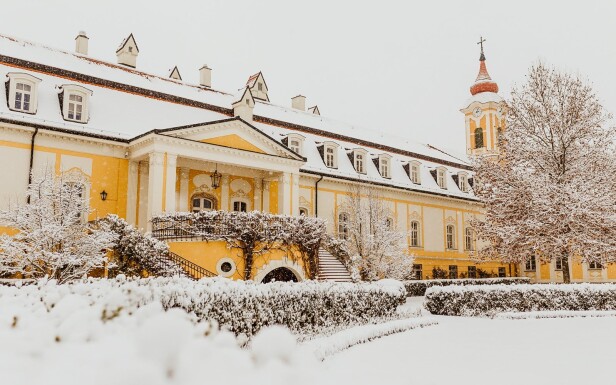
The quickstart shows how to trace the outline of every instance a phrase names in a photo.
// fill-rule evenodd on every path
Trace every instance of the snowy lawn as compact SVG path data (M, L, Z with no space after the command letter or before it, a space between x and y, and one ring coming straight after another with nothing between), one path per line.
M518 320L437 316L438 325L389 336L361 345L356 346L329 358L324 363L325 369L334 377L348 376L354 378L353 384L468 384L560 384L613 383L612 365L616 359L616 352L613 348L616 344L616 317L594 318L530 319Z

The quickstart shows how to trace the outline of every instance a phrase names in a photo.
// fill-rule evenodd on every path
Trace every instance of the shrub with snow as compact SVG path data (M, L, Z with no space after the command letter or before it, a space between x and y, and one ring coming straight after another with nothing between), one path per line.
M428 288L435 286L445 286L456 285L460 286L477 285L517 284L530 284L530 278L524 277L508 277L506 278L494 278L472 279L444 279L422 280L410 280L404 281L404 285L407 291L407 296L424 296Z
M463 316L491 316L497 313L508 312L555 311L567 311L616 310L616 285L610 284L589 284L559 284L531 285L527 284L513 285L458 286L440 287L431 287L426 292L424 307L433 314L438 315Z
M0 286L0 298L15 297L27 302L40 302L49 310L55 307L58 301L67 296L73 296L101 308L103 319L112 319L125 312L130 312L152 303L160 303L164 309L180 308L194 315L200 320L211 320L236 334L250 337L264 327L275 325L287 326L294 333L309 334L318 333L323 330L354 324L364 324L376 319L395 315L396 308L405 301L405 291L401 285L370 283L353 284L349 283L326 283L311 281L296 283L274 283L266 285L218 278L196 281L182 277L164 278L128 279L122 275L115 279L103 280L93 279L84 283L80 282L68 285L57 285L52 282L44 282L19 288L12 286Z

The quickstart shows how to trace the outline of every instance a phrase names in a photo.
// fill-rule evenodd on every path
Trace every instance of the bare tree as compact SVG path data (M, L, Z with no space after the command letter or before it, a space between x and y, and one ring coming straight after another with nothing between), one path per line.
M506 262L521 263L536 258L545 263L555 260L562 269L564 281L570 283L569 264L575 257L584 262L605 263L616 259L616 184L614 178L616 169L614 147L616 132L613 127L604 127L611 117L607 114L590 86L578 77L559 72L542 64L530 68L525 84L512 91L507 114L507 129L499 142L500 150L498 157L485 156L475 160L478 183L474 191L484 202L487 208L485 218L474 221L479 238L488 242L478 251L481 258L499 258Z
M346 246L351 257L351 265L358 270L362 280L372 280L385 278L406 279L412 274L413 258L409 253L407 234L397 229L391 212L386 206L383 198L375 189L353 186L339 210L346 218L339 218L339 236L346 240Z
M38 278L48 276L62 283L81 278L93 269L102 268L107 260L106 251L114 245L116 236L110 231L90 225L86 220L89 213L89 200L86 194L86 180L78 177L54 176L50 170L34 179L27 192L30 203L17 205L5 211L0 211L0 223L17 231L15 235L0 235L0 272L11 275L16 274L26 277Z

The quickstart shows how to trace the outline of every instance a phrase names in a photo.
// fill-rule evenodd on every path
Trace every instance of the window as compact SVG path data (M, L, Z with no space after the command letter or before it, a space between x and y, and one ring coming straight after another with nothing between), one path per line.
M475 148L483 148L484 146L484 139L483 130L481 127L477 127L479 128L476 128L474 133L475 141Z
M83 96L75 94L71 94L69 97L68 110L68 114L67 119L73 120L82 121L83 101Z
M420 280L423 279L422 264L413 264L413 275L414 279Z
M562 270L563 268L563 257L557 257L555 260L555 270Z
M9 78L8 105L11 110L29 113L36 113L37 107L37 85L41 80L35 77L25 73L8 73L7 76Z
M260 82L259 81L257 85L258 91L263 91L263 84Z
M418 163L414 162L410 164L410 178L412 182L416 184L420 184L420 167Z
M88 109L89 96L93 95L90 90L78 85L72 85L70 84L61 86L62 92L61 99L63 119L71 121L85 123L89 120Z
M379 166L380 170L379 171L382 177L386 178L390 178L390 160L387 158L381 157L379 160Z
M477 278L477 270L476 266L468 266L468 275L467 273L468 278Z
M61 197L61 203L63 212L73 212L76 219L75 222L84 221L86 220L86 216L84 216L84 206L88 204L87 200L85 199L86 195L86 187L83 183L75 182L65 182L62 184Z
M250 105L250 101L248 97L245 101L247 105Z
M603 267L601 263L596 261L592 261L590 262L589 263L589 269L602 269Z
M459 187L462 192L468 192L469 190L468 176L464 173L460 173L459 176Z
M439 187L445 189L446 187L446 174L445 169L440 168L438 169L437 170L437 183Z
M216 206L214 198L201 194L199 194L192 197L192 212L208 211L215 210Z
M32 86L28 84L22 83L21 82L16 84L15 100L14 105L15 110L27 111L26 112L30 111Z
M303 207L301 207L300 206L299 211L300 216L308 216L308 209Z
M536 261L534 257L532 257L525 262L525 271L535 271L536 269Z
M458 269L457 265L449 265L449 279L457 279L458 277Z
M335 159L334 155L336 150L332 147L326 147L325 154L325 162L326 166L330 168L334 168L335 166Z
M348 227L349 219L349 215L346 213L340 213L338 216L338 234L339 238L347 240L349 231Z
M301 152L300 141L297 139L291 139L289 142L289 148L293 151L299 154L301 154Z
M506 277L507 275L506 276L506 271L505 267L499 267L498 270L498 276L501 277Z
M418 221L412 221L410 224L410 246L413 247L419 247L420 245L420 225Z
M468 227L465 230L465 250L470 251L474 251L475 249L475 238L474 231L472 228Z
M454 225L447 225L446 228L446 248L449 249L455 249L455 229Z
M355 168L358 173L365 173L364 166L364 158L363 154L356 154L355 157Z
M247 212L247 203L242 201L234 201L233 204L233 211L240 212Z

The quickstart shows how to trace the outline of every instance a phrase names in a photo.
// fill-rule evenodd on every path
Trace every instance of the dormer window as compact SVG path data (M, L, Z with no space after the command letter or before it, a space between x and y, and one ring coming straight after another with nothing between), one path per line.
M325 162L326 166L330 168L334 168L335 166L335 156L334 158L335 153L335 149L332 147L327 147L325 151Z
M468 176L465 172L460 172L458 175L458 183L459 189L463 192L468 192L470 189L468 180Z
M358 173L362 173L364 174L366 173L365 164L365 153L356 151L354 153L354 165L355 169Z
M436 180L437 184L440 188L445 189L447 188L446 183L446 169L444 168L437 168L436 173Z
M422 183L420 181L420 164L417 162L411 162L410 165L410 178L412 182L413 183L418 184Z
M88 110L89 112L88 104L89 96L92 96L92 91L81 86L75 85L62 85L61 90L60 97L63 119L81 123L87 123L89 119Z
M379 171L380 175L384 178L391 178L391 156L387 154L382 154L378 156L378 157L374 159L374 162Z
M37 107L37 85L42 80L28 74L22 73L7 73L8 81L8 103L11 110L23 112L32 114L36 113Z
M317 148L321 156L326 167L330 168L334 168L334 169L338 167L337 162L337 153L338 143L327 141L321 144L318 144Z
M304 154L303 153L303 147L304 137L299 134L293 133L288 135L282 140L285 145L294 152L300 155Z

